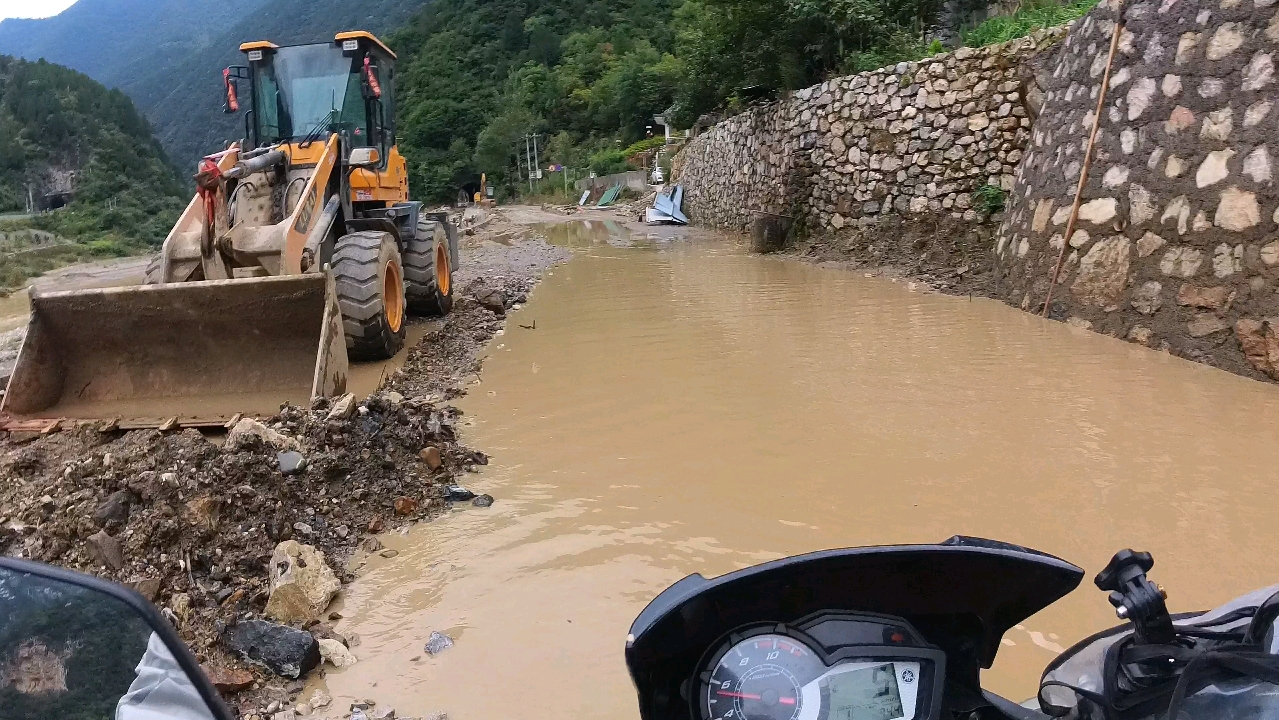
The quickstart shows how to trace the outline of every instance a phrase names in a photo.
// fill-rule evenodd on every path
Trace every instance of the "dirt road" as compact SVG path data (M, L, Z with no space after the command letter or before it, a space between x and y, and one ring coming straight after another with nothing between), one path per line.
M1098 344L995 303L937 296L911 284L744 254L745 239L690 228L642 226L630 211L504 208L465 238L454 313L412 327L417 344L393 363L367 369L362 399L344 413L327 404L285 410L241 438L73 428L51 436L0 439L0 549L137 585L175 615L184 636L215 676L248 681L225 684L246 720L263 720L289 706L319 718L347 718L350 702L372 699L411 718L445 710L457 720L498 715L629 717L635 703L619 661L618 638L646 600L686 572L716 573L784 554L838 545L939 539L959 531L996 536L1088 561L1135 541L1196 567L1210 555L1138 528L1122 539L1098 530L1086 541L1072 536L1079 523L1136 503L1143 487L1110 482L1168 456L1178 458L1167 483L1204 487L1206 469L1185 451L1191 425L1142 405L1141 396L1174 394L1195 376ZM343 587L332 609L294 627L347 646L360 662L342 671L328 664L296 681L244 663L232 653L226 630L265 616L279 544L293 539L316 548ZM1098 620L1095 605L1075 603L1018 630L1005 653L1020 670L1002 670L996 681L1020 688L1022 669L1042 667L1054 646ZM1273 446L1274 424L1252 425L1232 416L1209 442L1230 451L1244 486L1265 465L1246 449ZM1236 378L1196 380L1255 420L1265 411ZM434 630L453 635L458 646L439 658L423 660L423 645ZM126 270L71 269L57 275L62 288ZM559 663L505 665L494 658L534 656L555 646ZM1264 572L1251 557L1228 581L1246 589ZM1080 504L1080 487L1097 489L1065 529L1050 516ZM1157 422L1161 444L1146 445L1145 435L1107 435ZM1045 469L1035 502L1027 502L1025 479ZM1041 417L1042 407L1069 407L1069 418ZM475 506L459 486L494 498ZM1241 522L1251 529L1270 524L1254 512ZM1064 376L1070 387L1042 385L1043 376ZM489 675L500 679L481 693L472 684ZM558 678L581 679L567 695ZM1093 395L1129 403L1088 404Z

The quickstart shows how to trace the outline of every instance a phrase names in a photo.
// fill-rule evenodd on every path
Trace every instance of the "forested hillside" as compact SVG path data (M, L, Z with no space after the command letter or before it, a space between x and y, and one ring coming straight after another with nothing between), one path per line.
M702 112L736 108L751 100L812 84L833 73L867 69L941 50L923 39L941 0L515 0L435 0L390 40L401 56L401 136L410 161L413 186L439 199L451 197L460 183L485 170L500 184L507 175L519 137L531 132L550 137L546 161L605 172L625 167L621 149L642 138L654 115L670 111L675 127L689 127Z
M184 174L199 156L221 149L227 140L242 136L242 121L221 115L221 70L229 64L243 64L243 56L237 49L245 41L265 39L281 44L327 40L340 31L360 28L383 34L402 24L423 5L423 0L220 0L214 4L196 0L81 0L57 17L38 20L6 20L0 23L0 51L34 60L42 57L74 67L107 85L123 90L145 114L171 158Z
M252 40L268 40L281 44L330 41L337 32L362 28L382 35L400 25L423 4L423 0L267 0L252 15L225 29L215 42L183 58L181 62L166 68L156 68L149 74L140 74L122 87L138 104L152 121L157 136L182 168L192 167L196 158L222 148L226 141L243 135L243 120L222 115L221 70L229 64L244 64L244 55L237 50L241 43Z
M431 200L451 200L460 186L486 171L498 186L512 175L519 138L536 132L545 148L540 161L605 172L626 168L626 150L642 139L654 115L666 114L677 128L689 127L704 112L736 110L753 101L815 83L833 75L873 68L942 50L929 34L943 0L428 0L234 0L208 7L186 0L82 0L62 15L46 20L0 22L0 47L67 58L124 90L145 114L182 176L199 157L243 135L243 118L221 114L220 70L243 60L237 46L245 40L268 39L282 44L323 40L344 29L363 28L382 34L400 55L398 124L415 194ZM1025 0L1024 10L1058 7L1050 0ZM994 33L1022 32L1027 18ZM986 6L986 0L961 0L961 6ZM1061 17L1052 10L1039 13L1045 18Z
M95 249L113 253L162 241L183 204L184 191L144 118L121 91L109 90L81 73L47 62L29 62L0 55L0 213L25 210L29 189L37 196L65 183L74 191L72 203L60 210L35 216L25 223L89 245Z

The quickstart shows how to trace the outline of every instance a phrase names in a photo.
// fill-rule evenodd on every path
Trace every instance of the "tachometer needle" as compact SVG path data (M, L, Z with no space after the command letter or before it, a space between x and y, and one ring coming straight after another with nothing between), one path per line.
M762 700L761 696L757 694L750 694L740 693L718 690L717 694L721 696L741 699ZM784 705L796 705L796 699L783 697L778 699L778 703Z

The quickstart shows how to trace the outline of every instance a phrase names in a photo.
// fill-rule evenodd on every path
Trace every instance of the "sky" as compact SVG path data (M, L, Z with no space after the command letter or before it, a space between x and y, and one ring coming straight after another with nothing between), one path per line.
M0 0L0 19L15 17L38 18L56 15L74 3L77 0Z

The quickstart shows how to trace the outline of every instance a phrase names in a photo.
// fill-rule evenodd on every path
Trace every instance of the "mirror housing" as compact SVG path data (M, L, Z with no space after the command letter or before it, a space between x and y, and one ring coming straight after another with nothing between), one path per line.
M7 667L6 684L0 684L0 705L22 717L108 716L120 720L167 718L174 720L235 720L187 646L155 607L136 592L98 578L34 562L0 556L0 667Z
M364 77L362 85L365 99L380 99L382 95L381 87L378 78L378 69L376 65L372 64L371 58L366 55L363 62L363 73Z
M249 68L241 66L231 66L224 69L223 74L224 91L223 95L224 105L223 110L225 114L236 114L240 109L238 94L238 80L249 78Z
M381 162L381 157L379 149L375 147L360 147L352 150L348 160L348 166L355 168L370 168L377 167Z
M224 114L233 114L239 111L238 92L237 82L229 76L229 71L224 69L224 84L225 100L223 110Z

